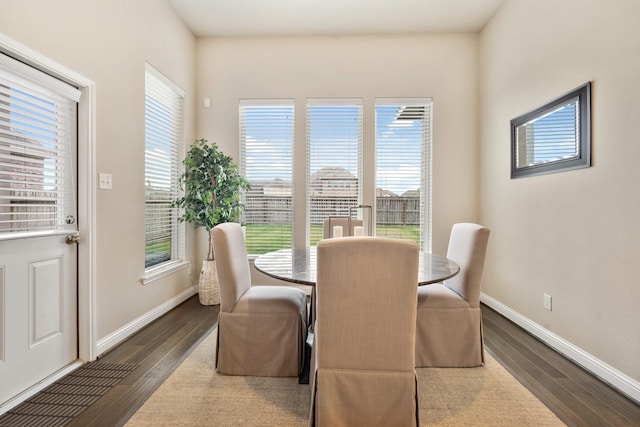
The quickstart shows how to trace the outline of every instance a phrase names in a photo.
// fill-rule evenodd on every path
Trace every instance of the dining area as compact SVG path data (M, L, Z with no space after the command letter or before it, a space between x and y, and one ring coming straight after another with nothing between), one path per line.
M420 250L416 242L406 239L357 235L350 228L341 236L325 236L313 247L280 249L258 256L254 261L255 270L280 281L285 285L253 285L243 234L239 224L224 223L211 230L217 262L221 301L217 332L216 367L218 374L273 377L297 376L300 384L309 384L311 395L309 425L419 425L416 367L473 367L485 364L479 296L489 229L478 224L462 223L453 225L446 256ZM292 284L310 286L311 295L300 289Z

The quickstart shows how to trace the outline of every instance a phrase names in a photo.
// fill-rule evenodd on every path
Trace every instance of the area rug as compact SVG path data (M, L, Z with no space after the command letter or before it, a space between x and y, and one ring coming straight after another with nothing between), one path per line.
M310 397L309 386L298 384L297 378L273 378L228 376L217 374L214 367L216 335L216 329L211 333L131 418L125 426L131 427L146 426L304 426L308 424ZM487 354L485 366L476 368L417 368L421 426L509 426L565 426L556 416L501 366L497 361Z

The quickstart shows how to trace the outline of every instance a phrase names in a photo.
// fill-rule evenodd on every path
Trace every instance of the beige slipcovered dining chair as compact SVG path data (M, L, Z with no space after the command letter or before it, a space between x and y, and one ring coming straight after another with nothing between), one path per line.
M216 370L223 374L261 376L297 376L301 371L304 360L304 349L307 332L307 298L305 292L299 289L285 286L252 286L244 236L240 223L224 223L218 225L211 230L220 289L221 300L218 321L218 336L216 354Z
M310 425L325 426L413 426L418 424L417 399L417 383L415 367L415 316L419 254L418 246L414 241L368 237L347 237L319 241L317 249L317 264L316 299L317 315L311 369L311 402Z
M484 365L482 318L479 299L486 251L490 230L482 225L468 223L458 223L452 227L448 248L447 257L460 265L460 273L442 283L418 287L416 339L416 367L470 367Z

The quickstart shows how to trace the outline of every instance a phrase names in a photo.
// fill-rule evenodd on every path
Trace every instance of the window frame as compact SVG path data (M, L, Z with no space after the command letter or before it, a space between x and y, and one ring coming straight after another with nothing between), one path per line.
M356 179L348 177L338 177L332 180L327 180L327 191L337 193L353 187L351 183L356 182L356 188L355 203L349 206L354 208L362 206L364 189L363 184L363 175L364 165L363 161L364 143L364 103L362 98L307 98L305 103L306 111L306 124L305 128L306 142L305 148L306 160L306 191L307 195L305 208L306 228L307 247L315 241L312 231L312 208L311 204L314 193L312 186L313 177L316 172L312 172L312 157L311 140L312 136L310 108L316 107L357 108L357 143L356 172L346 171ZM347 216L350 212L349 207L344 206L340 211L327 212L322 219L326 219L330 216ZM329 200L340 198L334 194L328 196ZM321 223L315 226L320 227L319 232L320 240L322 236ZM327 164L323 169L332 166ZM332 187L332 182L338 184ZM336 201L335 205L340 204Z
M378 178L380 171L379 162L381 154L379 150L380 146L379 133L379 107L403 107L409 111L408 115L412 116L411 109L422 108L421 138L420 143L421 147L419 189L419 241L420 249L424 251L431 251L432 237L432 175L433 107L433 99L429 97L418 97L414 98L374 98L374 117L375 173L375 215L376 221L374 225L377 236L378 218L378 193L379 183ZM408 238L403 236L389 235L391 237Z
M168 201L173 201L178 197L181 191L178 182L182 169L182 157L184 156L183 125L184 103L185 91L152 66L146 62L145 68L145 184L145 275L141 280L145 284L186 267L190 263L185 260L185 225L177 220L180 215L178 208L170 207L166 210L170 216L171 249L169 259L147 266L148 227L149 223L148 206L148 193L150 177L148 173L150 140L148 123L150 111L147 102L149 95L149 87L150 81L157 85L161 85L163 90L172 93L176 98L177 105L172 105L179 113L171 118L171 123L162 124L171 127L174 132L169 148L171 156L170 162L171 168L169 175L164 177L170 181L170 187Z
M245 153L243 147L243 127L242 106L256 104L266 105L286 101L291 103L294 109L293 116L298 115L299 111L295 111L296 104L306 102L297 108L305 108L303 122L294 119L293 124L291 150L291 193L293 209L291 223L292 230L291 245L285 247L307 247L314 242L311 233L311 225L309 210L311 193L309 186L311 171L309 156L310 152L307 139L309 132L309 115L306 109L308 103L320 101L326 105L346 100L357 101L360 110L359 147L358 197L349 206L358 209L363 207L362 203L367 202L367 206L375 203L375 177L376 173L375 144L364 144L365 138L375 139L375 129L373 117L375 110L375 100L364 102L363 98L307 98L300 100L283 98L239 99L238 120L238 141L240 154L239 171L247 178ZM431 251L432 207L431 195L432 189L433 104L433 99L429 97L417 98L375 98L376 101L402 100L397 102L413 104L424 101L426 114L424 125L428 146L425 158L421 159L427 167L421 167L421 182L430 196L421 200L419 215L423 218L421 233L422 250ZM347 181L340 181L338 176L331 184L339 191ZM371 224L371 231L376 217L371 213L363 218L368 229L367 219ZM259 254L249 250L249 259ZM295 203L301 204L304 199L304 206L295 206ZM274 189L273 194L284 191ZM245 211L240 221L245 221ZM277 250L286 248L278 246Z
M264 209L264 215L275 215L275 222L264 223L275 225L284 218L290 217L291 237L286 245L278 248L289 248L293 246L295 231L294 221L296 196L294 186L296 109L294 99L278 98L276 99L240 99L238 111L239 117L238 123L239 129L239 149L240 155L239 172L252 183L248 176L247 139L255 136L247 135L246 122L246 108L265 108L265 112L269 109L278 109L283 110L275 114L285 113L289 108L290 122L279 118L277 122L273 121L275 134L269 133L269 138L256 143L260 145L268 140L279 141L278 147L285 144L290 144L290 157L285 160L290 161L287 178L291 179L289 183L279 175L271 180L263 179L256 180L262 185L257 185L255 180L250 189L242 192L242 200L245 207L240 220L246 224L247 248L249 257L255 257L263 252L253 250L252 232L247 211L251 205L247 198L251 192L261 188L263 198L269 195L264 192L267 190L278 208L274 209ZM273 240L265 239L263 243L266 247L286 238L286 231L271 236ZM271 163L266 163L255 170L258 174L267 170L273 171L275 165ZM273 181L274 185L267 189L264 184ZM286 198L290 199L288 208ZM271 121L275 119L277 115L273 115ZM267 128L262 123L263 131ZM281 206L284 201L285 209ZM269 117L263 116L260 120ZM257 238L256 245L260 243Z

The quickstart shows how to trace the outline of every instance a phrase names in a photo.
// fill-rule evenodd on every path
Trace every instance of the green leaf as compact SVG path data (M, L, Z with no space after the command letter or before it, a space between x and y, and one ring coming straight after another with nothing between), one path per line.
M249 188L249 183L239 172L231 157L221 152L215 142L210 144L204 139L200 139L193 142L183 161L184 171L178 181L185 194L172 202L173 206L183 209L183 213L178 219L183 222L191 222L197 227L204 227L208 232L217 224L236 220L243 208L240 195L241 191Z

